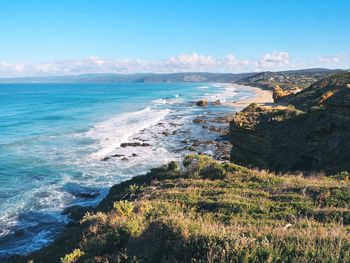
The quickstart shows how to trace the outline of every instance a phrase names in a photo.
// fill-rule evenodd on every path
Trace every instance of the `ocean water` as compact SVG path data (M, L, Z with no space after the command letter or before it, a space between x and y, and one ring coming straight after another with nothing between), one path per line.
M124 84L0 84L0 256L28 253L39 248L53 240L70 219L61 212L66 208L73 205L96 205L108 192L110 186L139 174L147 172L150 168L158 166L179 158L184 154L182 142L186 136L208 136L198 127L191 126L193 118L206 112L225 111L230 112L235 109L227 107L197 107L194 102L202 98L210 100L232 101L252 95L246 90L242 91L238 86L230 87L223 85L201 83L161 84L128 83ZM119 147L124 142L148 143L150 147ZM174 136L165 136L166 131Z

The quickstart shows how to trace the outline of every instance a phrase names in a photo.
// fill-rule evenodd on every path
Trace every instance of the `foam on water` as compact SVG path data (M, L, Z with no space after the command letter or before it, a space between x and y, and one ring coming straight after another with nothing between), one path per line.
M37 86L33 84L32 89L38 89L32 94L35 99L37 93L44 94L49 89L47 96L41 96L43 101L33 113L30 106L18 110L18 114L0 108L0 123L5 126L0 132L0 191L0 255L10 255L18 253L28 253L50 242L69 220L67 216L62 214L64 208L74 205L96 205L108 192L109 187L120 182L181 157L182 151L180 145L189 130L199 137L204 136L201 127L194 127L192 120L199 114L205 114L208 109L197 107L191 102L203 98L211 101L219 99L223 101L239 96L246 96L250 94L240 94L237 86L185 84L145 84L127 89L121 83L105 87L91 85L73 88L64 86ZM11 102L11 94L16 95L8 107L19 108L17 94L13 92L14 87L4 87L9 91L3 93L0 85L0 100L3 94L5 103ZM32 97L28 95L28 87L18 86L19 94L23 91L21 103L31 105ZM122 142L147 142L150 147L119 147ZM165 136L163 132L170 133L178 132L179 136ZM52 109L43 106L56 104L60 106ZM100 161L105 157L114 156L120 156ZM91 198L80 197L89 194L95 197ZM30 117L37 118L33 122Z
M98 140L98 148L97 152L93 153L92 156L98 158L104 157L112 152L115 148L120 146L121 143L129 141L130 137L140 131L152 125L156 124L164 118L170 111L170 109L157 110L153 110L149 107L148 107L140 111L128 113L124 113L117 116L113 118L100 123L95 125L92 129L85 133L85 136Z

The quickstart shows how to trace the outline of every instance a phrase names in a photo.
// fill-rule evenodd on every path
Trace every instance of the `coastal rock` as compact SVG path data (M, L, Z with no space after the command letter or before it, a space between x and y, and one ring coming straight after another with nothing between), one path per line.
M221 105L221 101L220 100L217 100L210 103L213 105Z
M151 145L147 143L134 142L130 142L132 143L123 143L119 146L123 148L128 147L147 147Z
M205 124L208 122L202 117L198 117L194 119L193 122L193 123L198 124Z
M111 159L111 158L122 157L126 155L123 154L113 154L115 155L107 156L102 158L101 161L107 161Z
M110 157L115 157L113 158L118 157L122 157L126 155L123 154L115 154Z
M229 123L233 120L234 116L233 114L228 114L230 115L223 116L219 116L214 119L215 122L222 123Z
M196 105L199 106L207 106L208 105L208 101L203 99L198 101L197 101Z
M103 157L103 158L99 160L103 161L107 161L111 159L111 157L109 156L105 156L107 157Z
M80 220L88 211L92 211L93 209L93 207L87 206L89 207L78 206L80 205L76 205L68 207L63 210L62 214L67 215L69 215L71 219L76 222Z
M282 98L294 93L294 89L283 90L279 85L277 85L274 87L273 94L273 98L275 102L276 102Z

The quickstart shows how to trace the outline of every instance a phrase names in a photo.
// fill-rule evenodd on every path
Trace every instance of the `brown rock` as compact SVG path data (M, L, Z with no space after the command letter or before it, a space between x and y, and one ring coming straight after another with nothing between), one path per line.
M208 105L208 101L203 99L204 100L201 100L197 101L196 105L199 106L207 106Z

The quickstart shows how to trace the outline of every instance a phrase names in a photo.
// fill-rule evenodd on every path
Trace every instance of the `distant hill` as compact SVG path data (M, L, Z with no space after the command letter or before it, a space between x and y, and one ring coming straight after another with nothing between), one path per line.
M273 90L277 85L283 90L303 89L309 86L319 80L329 76L336 73L344 72L344 70L337 69L333 70L320 68L310 68L312 69L293 70L287 71L269 72L263 72L250 76L245 77L238 80L239 83L247 85L261 87L261 88Z
M297 86L304 88L320 79L340 71L340 70L321 69L317 68L313 69L291 70L293 71L241 73L236 74L232 73L220 73L198 72L171 73L165 74L146 73L132 74L122 74L106 73L57 76L35 77L5 78L0 78L0 83L115 83L128 82L161 83L188 82L219 82L223 83L236 82L238 83L272 89L276 84L280 84L282 87Z
M0 83L110 83L133 82L156 83L192 82L232 82L255 75L255 73L243 73L239 74L223 73L192 72L188 72L186 73L180 73L158 74L149 73L135 74L85 74L79 75L59 76L37 77L6 78L0 78Z

